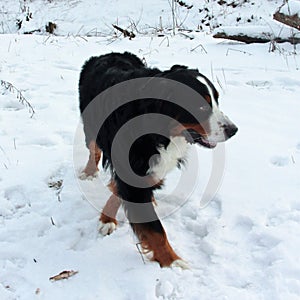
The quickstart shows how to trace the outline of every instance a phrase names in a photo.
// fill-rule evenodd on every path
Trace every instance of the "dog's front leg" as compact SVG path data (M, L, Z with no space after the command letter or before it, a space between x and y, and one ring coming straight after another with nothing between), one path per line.
M188 268L187 264L178 256L172 248L168 241L166 233L154 209L151 196L148 201L145 202L145 200L141 203L134 202L124 201L124 207L131 226L134 232L139 240L144 254L149 254L151 255L150 259L159 263L161 267L178 266L182 268Z

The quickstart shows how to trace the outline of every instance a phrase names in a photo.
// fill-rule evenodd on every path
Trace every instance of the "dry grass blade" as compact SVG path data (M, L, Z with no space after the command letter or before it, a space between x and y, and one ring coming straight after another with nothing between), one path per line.
M60 195L62 191L63 187L63 179L59 179L61 180L53 180L48 182L48 187L52 189L56 190L56 194L58 198L58 201L61 201L61 197Z
M22 104L28 107L31 114L31 119L35 113L35 112L32 106L26 99L23 95L21 91L15 87L12 83L2 80L0 82L3 87L10 92L14 93L15 91L17 95L17 98L21 104Z
M58 190L61 190L63 186L63 181L61 178L60 180L48 182L48 187L51 188Z
M72 271L74 270L66 271L67 270L63 271L57 275L53 276L48 279L51 281L57 281L70 278L71 277L77 274L79 272L77 271Z
M136 247L137 247L139 253L140 253L143 263L146 264L143 256L143 250L140 249L141 245L141 243L136 243Z

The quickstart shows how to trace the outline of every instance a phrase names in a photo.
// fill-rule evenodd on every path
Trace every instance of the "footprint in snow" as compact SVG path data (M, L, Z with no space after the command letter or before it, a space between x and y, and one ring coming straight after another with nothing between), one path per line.
M291 159L289 158L291 157L285 156L273 156L270 160L271 163L275 166L279 167L283 167L289 165Z
M276 227L286 223L294 222L295 224L298 223L300 224L300 206L299 202L294 201L296 202L291 203L291 207L289 208L283 208L274 210L270 212L268 216L266 222L266 224L269 228L269 226Z
M259 251L257 250L262 250L263 252L263 248L270 250L277 246L281 241L279 238L272 234L272 231L269 230L269 226L263 227L265 226L252 226L248 238L252 241L253 249ZM269 219L269 221L272 216L272 213L268 218ZM270 224L267 220L266 224L270 225ZM279 211L276 212L279 213Z
M206 213L212 217L220 218L220 217L222 214L222 204L221 199L217 196L215 196L208 204L208 205L202 208Z
M29 145L33 145L45 147L52 147L56 145L61 143L62 139L62 137L57 135L51 135L53 136L44 137L40 136L38 137L34 137L31 139L26 143L25 144Z
M78 72L79 71L78 68L75 67L71 65L69 65L63 62L58 62L55 64L53 65L57 67L57 68L66 70Z
M1 108L5 109L3 110L14 111L18 111L24 109L24 105L23 105L19 102L14 100L10 100L8 101L4 101L6 102L2 103Z
M174 287L170 281L166 280L161 280L157 279L157 283L155 289L155 294L157 298L163 297L161 298L165 299L171 299L171 298L174 293Z
M234 225L235 230L239 232L244 235L245 234L250 233L254 225L253 221L249 218L250 217L240 215L236 217Z
M272 85L273 84L269 81L257 80L252 80L247 82L246 83L246 84L251 86L254 87L262 89L270 88Z
M274 166L281 167L287 166L291 164L296 164L297 160L299 160L300 148L300 143L297 143L297 145L291 149L288 149L287 154L288 155L278 155L271 157L270 161Z
M62 139L64 143L69 145L73 145L74 141L74 138L72 133L67 131L62 131L64 130L55 132L55 134L58 134Z
M15 210L18 210L23 208L28 205L30 205L30 202L26 195L23 187L21 186L13 186L11 187L6 189L4 196L13 206Z
M155 289L155 296L159 299L181 299L183 298L179 296L183 293L182 288L178 283L178 274L175 269L171 270L170 269L165 271L165 273L160 275L156 280Z
M52 93L56 95L69 96L75 95L74 91L72 90L65 90L61 91L53 91Z
M208 204L204 206L199 205L199 201L198 199L191 205L188 203L182 207L180 212L182 217L187 218L193 220L197 220L199 216L212 218L213 217L219 218L222 214L222 204L220 199L216 196L212 199L212 200L208 202Z

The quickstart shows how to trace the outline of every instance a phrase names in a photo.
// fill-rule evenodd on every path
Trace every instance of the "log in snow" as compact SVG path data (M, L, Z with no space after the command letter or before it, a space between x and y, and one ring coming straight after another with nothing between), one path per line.
M292 44L300 44L300 34L294 35L287 31L279 33L277 36L274 32L270 31L270 28L263 26L246 26L244 27L224 27L217 29L214 33L213 38L219 38L237 41L242 42L247 44L254 43L263 43L274 42L281 43L288 42Z
M300 30L300 1L292 0L291 0L282 5L278 10L273 16L274 20L289 26L297 29Z

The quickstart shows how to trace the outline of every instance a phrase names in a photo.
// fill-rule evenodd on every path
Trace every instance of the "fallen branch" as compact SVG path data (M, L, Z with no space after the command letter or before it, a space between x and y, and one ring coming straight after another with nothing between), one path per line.
M278 11L273 15L273 19L288 26L295 28L299 30L300 30L300 19L298 15L298 14L291 15L287 15Z
M129 39L131 39L135 37L135 34L132 32L127 31L129 30L123 29L120 27L116 25L112 24L112 25L114 28L122 33L123 33L124 37L129 37Z
M250 36L245 34L239 33L241 34L228 34L224 32L218 32L212 36L215 38L219 38L237 41L242 42L247 44L256 43L265 43L272 42L283 43L288 42L292 44L300 44L300 38L294 37L284 38L268 36L268 35L263 36L259 37Z
M36 30L26 31L23 33L26 35L30 35L36 32L39 32L40 34L41 30L42 29L34 29Z

